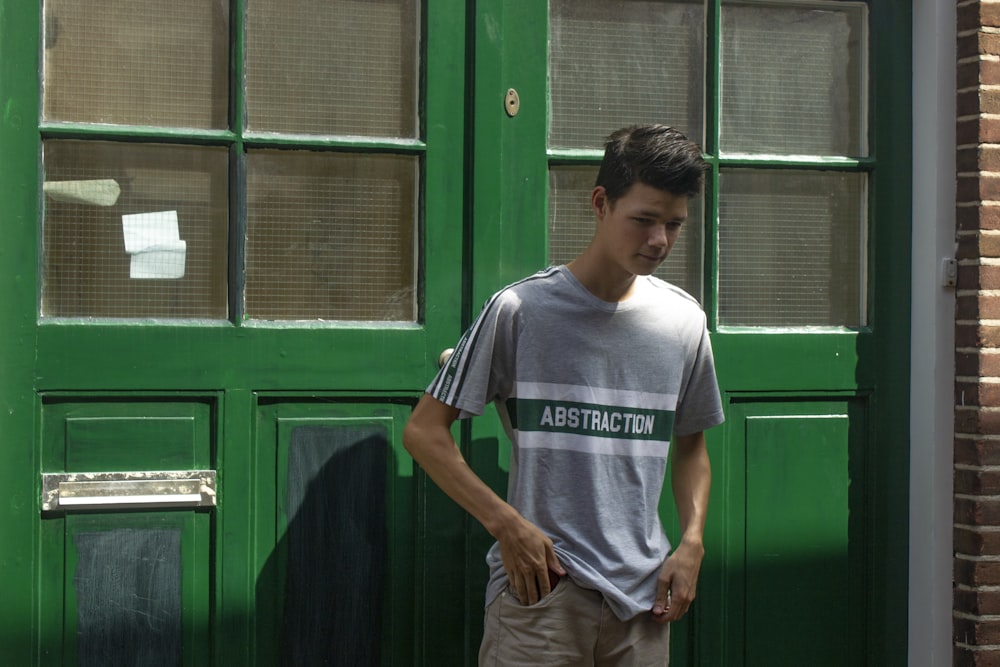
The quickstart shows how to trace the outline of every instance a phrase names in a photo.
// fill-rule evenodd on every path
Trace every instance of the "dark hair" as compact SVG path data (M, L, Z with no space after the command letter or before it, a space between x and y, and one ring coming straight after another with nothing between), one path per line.
M662 125L636 125L621 129L610 135L605 145L605 151L595 185L604 187L608 198L612 202L623 196L634 183L639 182L678 195L693 197L700 191L708 165L702 157L701 148L676 129Z

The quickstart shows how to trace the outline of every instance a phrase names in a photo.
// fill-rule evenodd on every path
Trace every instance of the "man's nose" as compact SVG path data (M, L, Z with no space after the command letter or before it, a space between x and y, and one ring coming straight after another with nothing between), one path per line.
M652 227L648 240L648 244L652 247L666 247L668 243L667 235L665 226L657 224Z

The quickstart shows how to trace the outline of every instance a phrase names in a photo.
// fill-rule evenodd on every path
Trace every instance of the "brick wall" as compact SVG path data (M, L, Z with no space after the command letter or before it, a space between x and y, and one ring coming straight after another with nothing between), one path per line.
M954 573L953 630L955 667L1000 665L1000 0L987 1L976 0L958 3L957 131L957 202L956 219L959 262L955 334L956 344L954 512Z

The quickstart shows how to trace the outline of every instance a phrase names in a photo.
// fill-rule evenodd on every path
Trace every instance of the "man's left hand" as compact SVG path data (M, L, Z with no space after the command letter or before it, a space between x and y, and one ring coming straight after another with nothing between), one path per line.
M665 562L660 571L657 581L657 594L652 612L654 621L664 624L680 620L688 610L695 597L697 581L705 549L701 543L682 542Z

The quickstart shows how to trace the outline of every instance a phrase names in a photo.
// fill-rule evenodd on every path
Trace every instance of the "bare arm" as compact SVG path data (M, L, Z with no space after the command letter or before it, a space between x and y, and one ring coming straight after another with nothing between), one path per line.
M533 604L551 591L548 573L550 568L562 575L566 574L555 555L551 540L490 489L468 465L452 437L450 429L460 412L425 393L417 404L404 430L403 443L406 449L441 489L482 524L499 541L504 568L522 604Z
M711 482L710 464L703 431L686 436L674 437L671 481L682 532L681 540L663 566L658 579L656 600L653 610L654 619L659 622L666 623L678 620L686 613L695 596L698 577L704 553L703 536Z

